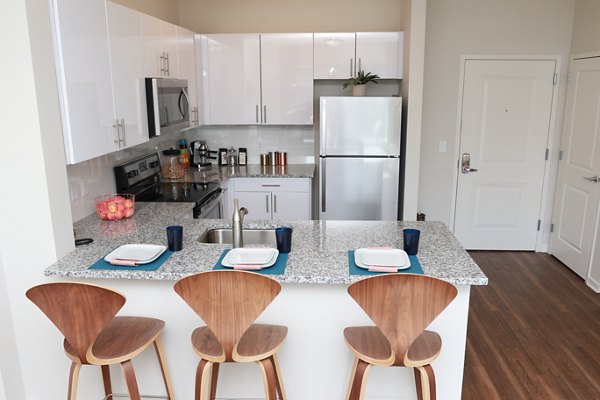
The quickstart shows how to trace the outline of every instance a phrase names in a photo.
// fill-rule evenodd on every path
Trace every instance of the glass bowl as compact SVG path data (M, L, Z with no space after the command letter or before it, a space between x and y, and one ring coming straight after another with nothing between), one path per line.
M95 200L96 212L99 217L104 220L119 220L131 217L134 213L135 207L135 196L130 194L114 194L110 195L99 196Z

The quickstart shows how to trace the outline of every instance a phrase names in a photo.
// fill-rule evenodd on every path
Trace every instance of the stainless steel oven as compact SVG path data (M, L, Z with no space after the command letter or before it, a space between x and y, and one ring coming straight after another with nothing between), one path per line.
M219 219L223 218L222 191L219 182L196 182L160 181L160 166L158 154L154 153L130 161L125 164L114 167L117 189L117 193L134 194L136 202L175 202L194 203L193 210L193 217L199 219Z

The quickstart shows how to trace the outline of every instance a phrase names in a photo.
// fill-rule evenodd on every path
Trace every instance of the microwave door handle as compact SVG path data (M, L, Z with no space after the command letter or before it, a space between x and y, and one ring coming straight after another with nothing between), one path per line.
M189 98L187 94L184 89L182 89L179 96L178 102L178 106L181 116L185 119L187 119L187 116L189 108ZM187 107L182 107L182 97L185 97L186 101Z

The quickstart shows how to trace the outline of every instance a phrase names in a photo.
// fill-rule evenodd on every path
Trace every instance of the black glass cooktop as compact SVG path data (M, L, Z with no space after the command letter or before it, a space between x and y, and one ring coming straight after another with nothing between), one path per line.
M221 186L217 183L202 183L162 182L150 190L136 196L136 201L169 202L192 202L199 205L212 196Z

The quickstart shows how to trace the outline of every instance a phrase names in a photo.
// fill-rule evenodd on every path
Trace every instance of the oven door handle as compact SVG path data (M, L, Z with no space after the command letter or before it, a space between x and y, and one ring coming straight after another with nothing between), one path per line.
M204 215L210 213L213 209L217 207L218 209L219 218L223 217L222 216L221 206L222 190L221 188L218 188L209 198L200 205L200 211L196 218L201 219L205 219Z

